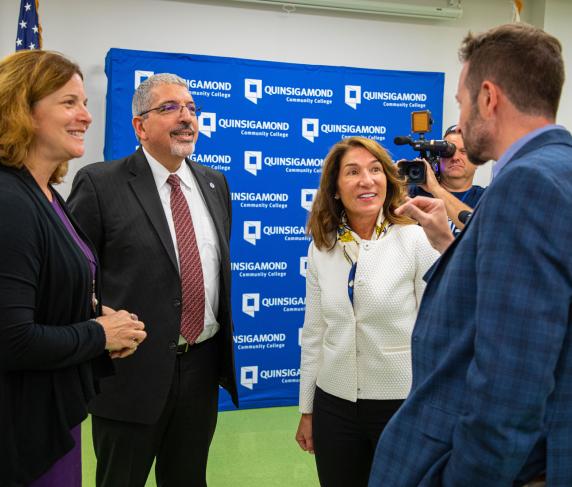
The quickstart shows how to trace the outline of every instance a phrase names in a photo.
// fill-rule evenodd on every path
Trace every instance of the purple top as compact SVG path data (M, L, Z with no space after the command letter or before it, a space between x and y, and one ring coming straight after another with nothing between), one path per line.
M65 212L58 199L54 194L51 204L57 214L76 243L83 252L89 263L92 275L92 278L95 278L96 266L96 261L94 255L88 246L78 234Z
M81 425L77 425L70 431L76 445L66 454L55 462L47 472L37 479L32 482L29 487L81 487L82 483L81 456ZM78 234L65 212L57 197L54 194L51 205L76 243L85 255L91 270L92 278L95 279L96 265L96 261L94 255L87 245Z

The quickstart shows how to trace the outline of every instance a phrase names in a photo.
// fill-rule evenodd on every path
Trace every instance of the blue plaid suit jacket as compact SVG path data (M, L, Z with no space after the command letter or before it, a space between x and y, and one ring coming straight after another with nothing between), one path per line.
M370 479L370 487L498 487L518 485L545 470L549 487L572 487L572 137L564 129L554 129L539 135L521 148L489 186L465 229L427 274L428 282L412 337L413 383L410 395L383 432L378 445Z

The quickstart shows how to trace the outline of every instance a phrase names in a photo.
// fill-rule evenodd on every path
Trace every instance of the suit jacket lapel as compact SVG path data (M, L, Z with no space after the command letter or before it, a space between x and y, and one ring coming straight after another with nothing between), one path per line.
M127 182L132 189L135 196L141 205L147 215L152 226L156 232L176 271L179 272L173 243L163 208L151 170L145 157L140 148L132 157L129 163L129 170L134 177Z
M450 257L454 249L459 243L459 242L463 237L472 221L474 220L475 213L476 213L480 204L486 196L486 190L480 199L473 209L473 213L471 217L467 223L449 246L445 251L440 257L428 270L423 277L423 278L428 285L429 281L437 274L439 270Z

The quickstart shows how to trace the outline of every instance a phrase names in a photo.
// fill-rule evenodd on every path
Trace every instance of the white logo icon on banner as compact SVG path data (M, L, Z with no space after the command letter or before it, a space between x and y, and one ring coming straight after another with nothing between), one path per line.
M317 189L301 189L301 207L310 212L317 192Z
M255 317L255 313L260 310L260 297L259 293L243 293L242 298L242 311L249 316L253 318Z
M302 136L311 142L314 142L315 137L319 137L319 120L312 118L302 118Z
M135 70L134 81L134 86L136 90L142 82L146 79L154 75L154 71Z
M212 133L216 131L216 113L206 112L202 112L199 118L199 132L210 138Z
M244 94L245 98L255 104L257 104L258 99L262 98L262 80L256 79L245 79L245 90Z
M361 86L355 85L345 85L345 103L354 109L357 109L357 105L361 103Z
M257 177L257 172L262 169L262 153L259 151L244 151L244 169L248 172Z
M298 346L302 347L301 346L302 336L302 332L303 328L299 328L298 331Z
M304 256L300 257L300 268L299 270L302 277L306 278L307 270L307 256Z
M243 239L247 242L253 245L256 245L256 241L261 238L261 221L244 221L243 228Z
M258 383L258 366L245 366L241 368L240 381L241 385L253 391L253 386Z

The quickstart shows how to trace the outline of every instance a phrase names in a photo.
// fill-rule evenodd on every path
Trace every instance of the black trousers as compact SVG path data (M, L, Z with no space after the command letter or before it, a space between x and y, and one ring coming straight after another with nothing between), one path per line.
M339 398L316 388L314 400L312 420L312 430L318 475L321 487L367 487L372 461L380 434L389 420L402 404L403 400L358 400L356 403Z
M177 356L176 364L171 387L164 409L157 423L150 425L113 420L96 416L92 418L94 447L97 459L96 486L101 487L144 487L152 464L156 459L155 474L158 487L206 487L206 470L209 447L216 427L218 407L218 345L216 339L211 339L190 348L188 352Z

